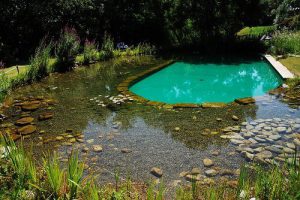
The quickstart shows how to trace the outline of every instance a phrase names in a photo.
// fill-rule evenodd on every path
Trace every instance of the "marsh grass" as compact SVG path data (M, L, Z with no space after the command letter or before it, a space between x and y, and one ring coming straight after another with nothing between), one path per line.
M79 157L78 152L72 152L72 153L69 159L68 166L67 177L68 175L68 183L70 190L70 199L76 198L78 190L79 187L80 189L81 182L83 177L84 165L83 163L79 161Z
M282 55L283 54L293 54L300 55L300 31L296 31L298 32L278 32L274 34L272 39L271 42L271 52L278 55L278 54Z
M29 191L33 191L37 199L83 199L96 200L103 199L122 200L137 199L160 200L166 199L166 186L161 178L159 185L152 182L146 185L142 185L138 186L133 183L128 175L124 184L121 181L119 170L115 171L115 184L100 186L95 184L95 177L91 175L84 176L84 164L80 161L78 152L72 152L70 156L66 167L62 166L56 152L45 154L41 167L37 167L37 163L33 162L32 151L25 151L21 143L17 146L9 137L3 136L4 144L6 151L6 159L10 170L3 170L3 165L0 171L0 177L7 177L0 181L0 199L27 199L23 196ZM198 182L192 182L187 186L178 186L174 195L172 195L172 199L183 200L193 200L197 199L202 200L223 200L246 199L254 198L262 200L292 200L300 198L300 176L299 159L295 157L282 165L263 166L256 164L241 167L237 188L229 187L226 183L218 182L218 184L204 185Z
M52 42L51 41L48 45L46 42L46 39L43 39L37 48L34 55L30 60L29 70L28 71L26 75L27 76L26 79L31 82L34 81L40 80L45 77L49 75L48 66L49 62L50 62L52 46Z
M66 27L61 31L59 40L56 44L55 50L55 54L57 58L57 63L55 66L55 71L62 72L69 71L74 67L76 55L78 54L80 46L80 39L77 34L76 30L74 28Z
M50 196L53 196L54 200L55 199L59 198L62 194L61 191L62 191L62 187L64 183L65 173L64 169L61 169L58 159L57 154L56 155L55 151L53 155L45 155L45 159L44 157L43 162L44 163L43 167L46 173L46 184L47 188L46 189L50 192Z
M98 61L99 60L99 56L96 43L94 42L96 41L92 41L86 40L84 44L83 57L83 61L82 59L83 64L87 65L88 64L89 64L94 61Z

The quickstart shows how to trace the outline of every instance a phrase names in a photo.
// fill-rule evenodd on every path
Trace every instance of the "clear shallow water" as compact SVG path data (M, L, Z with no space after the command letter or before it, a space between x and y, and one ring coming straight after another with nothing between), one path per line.
M237 59L235 60L225 60L213 63L205 61L197 62L179 61L147 77L130 87L130 90L135 93L150 100L168 103L192 103L215 102L223 102L227 103L233 101L237 98L260 96L266 94L266 92L277 87L282 83L282 79L266 61L257 59L257 60L252 59L250 60Z
M160 167L164 173L164 183L171 184L173 180L186 180L179 176L179 172L188 171L195 167L199 167L204 171L202 159L209 158L215 162L215 166L224 169L238 169L245 160L235 150L228 140L221 139L219 134L214 136L201 135L206 128L212 131L219 131L228 126L238 125L242 122L246 121L250 122L254 119L279 117L284 118L291 118L300 117L300 107L290 105L279 97L266 94L262 97L258 97L256 103L247 106L235 105L218 109L187 109L170 111L140 104L136 102L125 104L114 110L105 107L99 106L97 101L93 99L105 100L104 96L118 96L116 86L128 77L142 72L163 62L157 59L145 57L141 57L135 61L129 60L115 60L98 63L89 67L81 67L72 72L61 74L54 74L38 83L31 84L17 89L10 94L7 101L31 96L35 97L40 96L57 100L58 104L52 106L50 111L54 113L53 119L42 121L35 120L38 131L45 130L44 134L33 133L23 145L33 148L37 160L41 158L44 152L58 151L61 157L66 159L72 148L77 148L81 154L81 158L89 166L88 171L98 177L100 182L108 183L114 180L114 171L119 170L124 180L129 172L133 180L147 181L154 178L149 172L152 167ZM74 143L72 147L62 144L69 139L58 141L54 139L59 135L65 133L66 129L73 129L73 133L82 133L84 137L84 143ZM20 118L20 114L11 108L8 122L13 123ZM97 153L92 150L92 145L99 145L103 146L103 152ZM46 110L38 110L29 114L36 119L39 114ZM133 152L126 154L120 152L124 148L129 148ZM120 122L121 126L117 130L113 126L113 122ZM221 155L215 156L211 155L212 151L219 151ZM237 121L232 120L232 114L237 116L241 119ZM85 154L81 150L87 146L90 150ZM180 127L180 132L174 131L175 127ZM53 142L42 142L52 138ZM223 118L220 123L216 118ZM88 143L92 138L94 143ZM42 145L37 146L41 141Z

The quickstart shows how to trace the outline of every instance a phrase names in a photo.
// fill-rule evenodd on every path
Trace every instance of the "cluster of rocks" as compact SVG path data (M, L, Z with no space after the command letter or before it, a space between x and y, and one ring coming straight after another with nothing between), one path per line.
M230 139L231 143L236 146L236 151L240 152L248 161L256 161L264 163L271 163L290 161L294 158L297 151L300 145L300 118L292 119L288 119L275 118L271 119L258 119L251 122L245 122L238 126L228 127L222 130L225 135L221 135L221 138ZM300 155L297 154L296 156L299 160Z
M0 134L10 135L13 140L16 140L23 136L25 138L30 137L28 136L38 131L37 130L35 120L42 121L51 119L55 115L49 110L53 110L51 106L57 103L54 99L46 99L42 97L29 97L27 98L17 99L13 101L11 105L6 105L6 109L12 107L13 112L12 116L18 118L14 123L6 122L4 121L9 119L9 117L2 118L4 122L1 125ZM36 118L32 115L35 112L39 110L40 111Z
M231 177L238 176L240 172L241 171L237 170L223 169L215 165L214 161L208 158L206 158L202 160L205 169L203 173L200 168L194 168L189 171L184 171L179 174L179 177L191 182L197 182L201 184L212 185L210 184L215 184L215 180L214 177L219 176L219 178L223 181L227 182L231 185L234 181L228 179L225 177ZM150 172L153 175L158 178L161 178L163 175L163 170L157 167L153 167ZM181 182L181 180L176 180L176 183Z
M107 107L111 106L112 105L121 105L129 101L133 101L133 97L132 99L129 95L118 94L120 95L114 96L106 96L98 95L98 97L91 98L90 101L94 101L96 102L98 106Z

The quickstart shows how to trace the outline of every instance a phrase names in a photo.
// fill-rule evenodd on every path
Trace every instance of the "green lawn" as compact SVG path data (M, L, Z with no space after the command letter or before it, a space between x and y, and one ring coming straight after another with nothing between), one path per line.
M287 57L289 58L280 59L279 61L285 66L293 73L297 76L300 77L300 57Z
M18 74L17 68L16 65L14 66L12 66L8 68L0 69L0 74L4 73L8 76L6 77L12 78L16 77ZM19 69L19 73L21 74L25 73L28 69L29 65L18 65ZM56 58L51 58L49 61L48 67L49 67L53 66L56 61Z

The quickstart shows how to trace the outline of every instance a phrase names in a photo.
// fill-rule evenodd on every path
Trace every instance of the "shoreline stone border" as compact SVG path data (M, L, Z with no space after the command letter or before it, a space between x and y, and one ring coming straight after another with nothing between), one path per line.
M118 92L119 92L124 95L128 96L133 99L133 100L143 104L161 108L168 109L190 108L222 108L227 106L228 105L236 103L236 104L243 105L253 104L256 102L254 98L250 97L236 99L232 102L227 103L219 102L206 102L201 104L185 103L170 104L162 102L154 101L149 100L134 93L129 90L130 87L144 78L151 75L155 73L176 62L175 60L168 60L159 65L146 70L135 75L130 76L128 77L120 83L117 87Z

